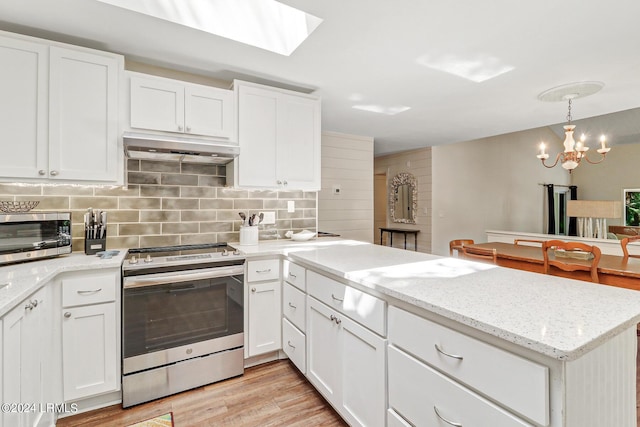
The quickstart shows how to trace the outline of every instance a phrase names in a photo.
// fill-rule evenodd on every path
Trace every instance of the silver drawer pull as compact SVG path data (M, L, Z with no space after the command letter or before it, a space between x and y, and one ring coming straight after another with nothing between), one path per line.
M337 297L332 293L331 295L332 299L336 301L343 302L344 300Z
M434 406L434 411L438 418L439 418L446 423L452 426L457 427L463 427L463 424L461 423L454 422L447 419L440 414L436 406Z
M341 324L341 319L337 318L337 316L333 315L331 315L330 318L331 321L334 321L337 325Z
M290 307L294 309L295 309L298 307L294 305L290 302L288 303L289 307Z
M295 279L296 278L298 277L294 274L290 272L289 271L289 276Z
M261 274L272 272L271 271L270 267L269 269L261 270L256 270L256 273Z
M290 341L287 342L288 346L292 347L293 349L297 348L293 345L292 345Z
M435 344L435 349L440 353L451 358L457 359L459 360L463 360L463 356L453 354L449 353L446 352L439 347L438 344Z
M94 290L78 290L77 293L81 295L92 294L94 294L99 292L103 289L101 288Z

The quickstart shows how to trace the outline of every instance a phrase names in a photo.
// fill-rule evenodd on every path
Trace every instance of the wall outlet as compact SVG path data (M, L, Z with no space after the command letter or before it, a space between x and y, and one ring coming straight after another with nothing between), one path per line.
M263 217L263 221L260 223L268 225L271 224L275 224L275 211L270 211L266 212L260 212L264 215Z
M295 201L288 201L287 204L287 209L288 213L292 213L295 212Z
M334 184L332 187L332 193L335 195L340 195L341 193L341 185L339 184Z

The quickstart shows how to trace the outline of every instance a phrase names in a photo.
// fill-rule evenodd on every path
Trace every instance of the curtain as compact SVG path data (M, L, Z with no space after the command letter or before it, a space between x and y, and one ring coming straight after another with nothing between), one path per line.
M577 218L573 217L569 217L569 224L568 235L571 236L577 236ZM577 200L577 186L574 185L569 187L570 189L570 200Z
M547 184L547 197L548 219L548 225L547 234L556 234L555 227L555 214L554 191L554 184Z

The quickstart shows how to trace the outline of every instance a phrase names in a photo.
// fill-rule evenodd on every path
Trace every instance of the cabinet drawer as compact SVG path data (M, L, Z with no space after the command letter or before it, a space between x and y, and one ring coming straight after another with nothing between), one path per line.
M474 389L519 413L543 425L549 425L549 375L548 368L425 319L394 307L389 307L389 341L396 347L400 348L441 371L459 380Z
M75 277L69 277L62 279L62 297L63 307L68 307L92 304L115 301L116 291L119 286L119 276L113 273L107 273L103 274L91 274Z
M478 425L478 421L482 420L481 425L485 426L506 427L522 427L531 425L504 410L420 362L414 358L393 347L388 348L389 402L389 407L399 414L413 425L419 426L424 425L432 426L457 425L465 426Z
M283 287L283 315L299 329L304 332L305 330L305 314L306 308L305 299L306 295L286 282Z
M283 276L284 280L289 283L301 290L306 292L306 285L305 268L299 265L289 261L284 260L283 265L284 272Z
M382 336L385 336L385 302L378 298L311 271L307 271L307 289L308 293L329 306L345 314L349 317Z
M248 261L247 266L247 281L249 282L271 280L275 280L280 278L280 263L279 259L270 259L268 260L256 260Z
M300 331L286 319L283 319L282 324L283 350L289 358L303 374L306 374L306 339L304 334Z

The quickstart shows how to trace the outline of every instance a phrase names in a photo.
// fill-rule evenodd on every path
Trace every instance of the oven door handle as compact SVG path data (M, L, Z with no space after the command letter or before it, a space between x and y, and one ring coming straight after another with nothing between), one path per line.
M187 271L164 273L158 273L141 276L124 277L123 288L127 289L177 283L189 281L238 275L244 273L244 265L236 266L216 267L191 271Z

